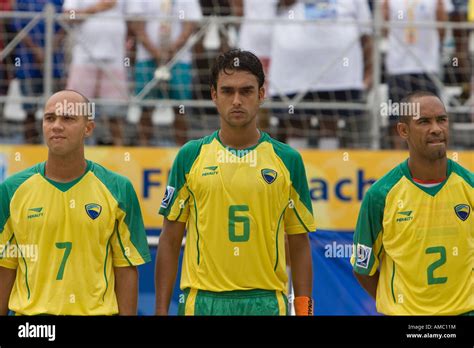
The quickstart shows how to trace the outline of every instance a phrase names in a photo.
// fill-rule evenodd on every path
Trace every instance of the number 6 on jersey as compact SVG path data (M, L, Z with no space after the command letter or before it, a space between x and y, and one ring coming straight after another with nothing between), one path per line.
M236 212L245 212L249 211L249 207L246 205L233 205L229 207L229 229L228 227L229 237L230 241L235 242L245 242L249 240L250 234L250 219L246 216L236 216ZM243 223L243 235L236 235L236 230L235 223Z

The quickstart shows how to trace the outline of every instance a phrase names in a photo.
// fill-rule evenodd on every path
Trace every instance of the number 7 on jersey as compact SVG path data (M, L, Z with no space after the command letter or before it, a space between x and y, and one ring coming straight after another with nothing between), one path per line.
M55 244L58 249L65 249L65 250L62 261L61 262L60 267L57 274L56 280L62 280L63 278L64 271L67 260L71 252L72 247L72 243L70 242L59 242Z

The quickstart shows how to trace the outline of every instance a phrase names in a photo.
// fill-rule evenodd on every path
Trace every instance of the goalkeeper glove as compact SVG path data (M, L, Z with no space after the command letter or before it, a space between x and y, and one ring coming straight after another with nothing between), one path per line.
M294 298L294 304L296 316L312 316L313 314L313 302L312 298L304 296L299 296Z

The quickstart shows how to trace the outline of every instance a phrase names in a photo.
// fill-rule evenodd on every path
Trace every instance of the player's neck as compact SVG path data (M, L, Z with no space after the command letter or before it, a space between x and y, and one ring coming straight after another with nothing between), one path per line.
M427 181L437 181L442 180L446 178L447 170L447 157L432 161L421 158L415 158L411 156L408 161L408 166L412 177L420 180Z
M220 129L218 134L221 141L224 146L236 149L243 149L251 147L257 144L260 138L261 134L259 130L255 127L249 128L243 128L231 129L225 126Z
M59 156L49 153L48 155L48 159L45 166L45 176L49 179L58 182L64 182L62 183L70 182L82 176L85 172L87 168L87 163L85 160L84 156Z

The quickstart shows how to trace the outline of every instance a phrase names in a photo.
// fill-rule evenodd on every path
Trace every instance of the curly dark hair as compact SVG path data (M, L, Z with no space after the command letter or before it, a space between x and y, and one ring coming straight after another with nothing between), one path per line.
M259 59L251 52L238 49L232 49L217 56L210 71L210 86L214 87L214 89L217 89L217 82L219 74L222 70L226 75L230 71L246 71L257 77L259 88L261 88L264 84L265 80L265 76L262 65Z

